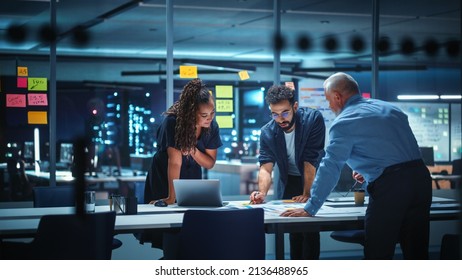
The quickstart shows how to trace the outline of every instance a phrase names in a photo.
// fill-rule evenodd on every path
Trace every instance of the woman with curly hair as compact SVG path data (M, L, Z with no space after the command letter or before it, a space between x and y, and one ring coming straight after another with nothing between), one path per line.
M222 144L219 134L219 127L214 119L215 111L214 100L208 89L200 79L194 79L186 84L178 100L164 113L165 117L157 133L158 143L158 150L152 160L151 169L147 177L145 185L145 203L153 204L157 202L164 205L175 203L175 195L173 184L173 179L202 179L202 167L208 169L212 168L216 161L217 150Z

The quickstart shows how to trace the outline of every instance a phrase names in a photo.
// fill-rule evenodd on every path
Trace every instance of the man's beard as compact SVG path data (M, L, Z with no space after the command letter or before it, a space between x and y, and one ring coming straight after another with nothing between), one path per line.
M293 126L295 122L295 114L292 119L288 125L289 126L283 127L280 126L283 131L286 132L290 130ZM288 122L284 122L282 123L286 123Z

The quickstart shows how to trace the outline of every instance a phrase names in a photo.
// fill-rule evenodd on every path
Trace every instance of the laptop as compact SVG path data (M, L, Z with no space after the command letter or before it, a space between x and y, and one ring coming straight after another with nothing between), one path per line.
M220 183L218 179L174 179L173 183L176 195L177 205L180 206L190 207L190 206L213 207L220 207L224 205L222 200L222 196L221 192Z

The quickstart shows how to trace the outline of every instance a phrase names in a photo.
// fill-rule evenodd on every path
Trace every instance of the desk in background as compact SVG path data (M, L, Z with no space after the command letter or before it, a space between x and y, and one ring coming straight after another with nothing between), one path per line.
M146 179L146 175L141 175L133 176L133 171L122 172L121 176L109 176L103 173L97 173L97 176L85 176L85 181L88 187L97 191L104 192L110 194L114 193L126 196L133 195L137 196L139 198L139 202L143 202L144 190L144 183ZM39 186L49 186L50 172L36 172L29 169L26 173L29 179ZM56 181L57 185L71 185L75 179L70 171L56 171Z
M217 160L213 168L208 171L208 179L220 179L220 182L223 195L232 195L249 194L247 188L247 181L254 181L256 178L256 173L259 169L259 165L256 163L242 163L241 160L232 160L228 161L222 160Z
M451 187L452 185L456 186L460 186L460 183L462 179L462 175L448 175L432 174L431 176L433 181L435 182L436 188L437 189L441 189L440 183L438 182L443 181L450 181L451 183Z

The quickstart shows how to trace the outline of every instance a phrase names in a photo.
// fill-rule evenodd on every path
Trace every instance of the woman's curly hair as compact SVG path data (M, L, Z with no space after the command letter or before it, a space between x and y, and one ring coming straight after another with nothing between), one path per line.
M199 105L209 103L212 96L209 91L209 89L204 85L200 79L193 79L185 85L180 95L179 100L174 103L164 114L167 115L174 115L177 117L175 131L175 147L185 154L190 153L195 148L197 140L196 137L196 116L199 109ZM203 132L208 133L209 128L202 128Z

